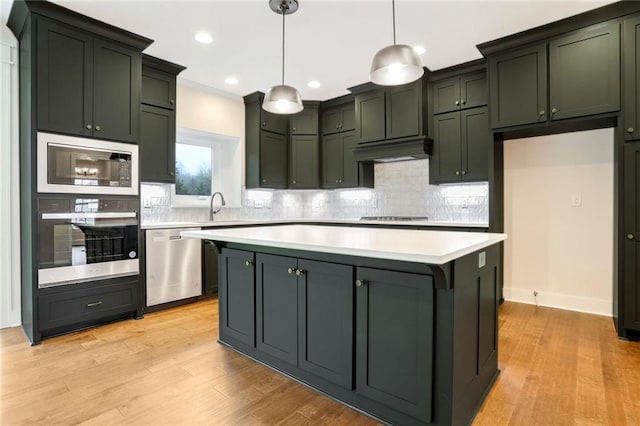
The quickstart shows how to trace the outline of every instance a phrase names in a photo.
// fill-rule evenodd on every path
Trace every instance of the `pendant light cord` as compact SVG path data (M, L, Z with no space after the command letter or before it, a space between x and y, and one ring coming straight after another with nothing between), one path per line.
M393 44L396 45L396 28L395 9L395 0L392 0L392 9L393 27Z
M283 2L281 6L281 12L283 17L282 28L282 85L284 85L284 80L285 76L284 71L285 65L285 16L286 12L289 8L285 1Z

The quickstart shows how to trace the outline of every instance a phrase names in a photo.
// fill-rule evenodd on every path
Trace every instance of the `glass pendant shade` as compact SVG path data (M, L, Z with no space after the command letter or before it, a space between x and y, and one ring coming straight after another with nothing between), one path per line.
M423 66L420 58L413 48L407 45L399 44L395 44L383 48L376 53L373 59L370 72L370 78L373 83L385 86L391 86L400 85L412 82L420 78L424 72Z
M301 95L296 88L286 85L276 85L268 89L263 101L262 108L269 112L277 114L292 114L297 113L303 110Z

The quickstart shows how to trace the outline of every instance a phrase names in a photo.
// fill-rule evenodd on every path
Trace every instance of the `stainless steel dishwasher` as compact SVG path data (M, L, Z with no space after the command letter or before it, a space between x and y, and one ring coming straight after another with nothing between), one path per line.
M180 237L180 232L190 230L200 230L200 228L176 228L172 229L160 229L146 230L146 305L151 306L202 295L202 255L201 240Z

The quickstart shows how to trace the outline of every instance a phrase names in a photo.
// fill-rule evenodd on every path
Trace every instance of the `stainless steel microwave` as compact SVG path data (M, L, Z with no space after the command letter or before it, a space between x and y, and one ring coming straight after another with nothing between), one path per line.
M38 165L37 182L38 192L43 193L104 194L115 195L137 195L139 178L138 171L138 145L39 132L37 138L37 159Z

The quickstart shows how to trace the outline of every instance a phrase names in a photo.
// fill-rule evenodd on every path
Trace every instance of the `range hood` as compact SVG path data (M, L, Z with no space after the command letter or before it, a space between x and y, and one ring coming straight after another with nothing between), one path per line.
M433 147L433 139L422 136L420 137L407 138L364 143L357 144L353 151L354 156L357 161L366 163L403 161L407 160L428 158L431 155Z

